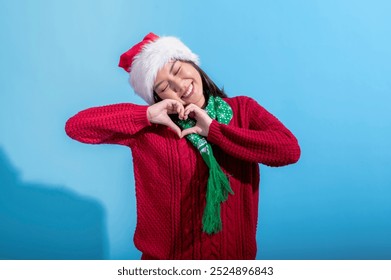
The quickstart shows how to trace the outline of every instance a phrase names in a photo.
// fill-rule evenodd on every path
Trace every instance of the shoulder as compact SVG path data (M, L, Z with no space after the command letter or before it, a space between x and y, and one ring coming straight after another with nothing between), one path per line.
M250 107L256 106L260 106L257 101L250 97L246 96L234 96L236 97L231 97L223 98L223 100L227 102L233 109L234 110L245 110L249 108Z

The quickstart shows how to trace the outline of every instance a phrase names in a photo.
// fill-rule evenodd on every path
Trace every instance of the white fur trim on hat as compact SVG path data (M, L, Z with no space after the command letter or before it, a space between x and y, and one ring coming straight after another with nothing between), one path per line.
M173 59L191 61L198 65L199 61L198 56L194 53L178 39L174 37L160 37L156 40L145 45L140 53L136 55L132 63L130 71L130 77L129 81L135 92L138 95L146 101L150 105L154 103L153 92L153 87L157 73L166 63Z

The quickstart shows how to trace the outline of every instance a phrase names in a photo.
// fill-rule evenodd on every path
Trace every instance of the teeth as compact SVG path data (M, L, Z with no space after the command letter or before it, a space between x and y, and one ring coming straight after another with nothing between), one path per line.
M193 89L193 85L191 83L187 91L182 97L183 98L185 98L189 96Z

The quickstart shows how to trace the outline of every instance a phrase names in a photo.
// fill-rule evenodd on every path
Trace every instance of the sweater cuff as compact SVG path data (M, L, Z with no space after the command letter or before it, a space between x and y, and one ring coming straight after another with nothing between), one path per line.
M139 105L140 106L135 106L132 111L132 117L133 123L136 128L143 128L149 126L151 126L151 124L148 119L147 114L147 110L149 106Z
M221 134L219 127L221 124L219 123L215 120L213 120L209 127L209 132L207 137L207 141L211 143L217 144L220 141L221 137L220 138Z

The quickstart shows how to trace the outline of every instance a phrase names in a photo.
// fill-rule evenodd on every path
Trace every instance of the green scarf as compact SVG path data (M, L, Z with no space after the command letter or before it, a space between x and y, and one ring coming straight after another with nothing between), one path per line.
M202 157L209 169L209 176L207 184L206 199L206 205L205 207L202 221L203 225L203 231L209 234L216 233L222 229L222 225L220 211L220 204L228 199L228 193L234 194L233 193L228 179L221 169L213 154L212 147L203 136L194 133L186 136L186 137L199 151ZM228 124L232 118L233 114L231 107L221 98L219 97L210 96L205 110L212 119L216 119L219 123ZM183 130L195 126L196 120L190 119L177 121L177 123Z

